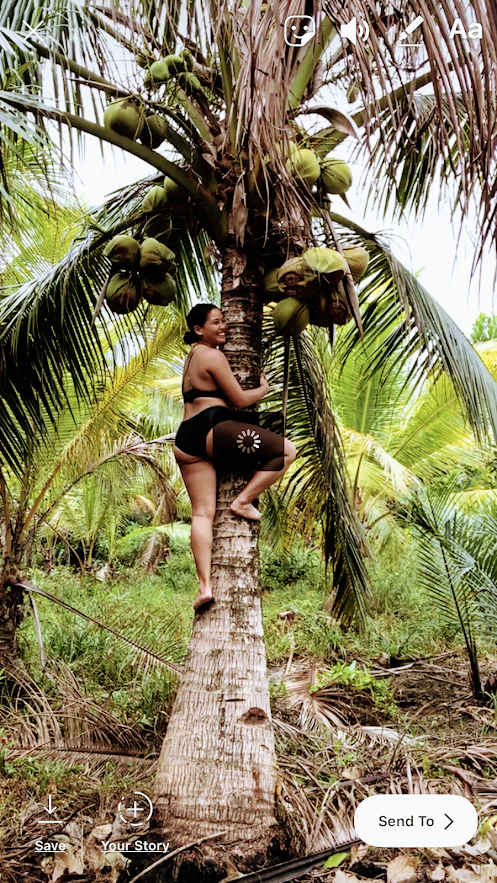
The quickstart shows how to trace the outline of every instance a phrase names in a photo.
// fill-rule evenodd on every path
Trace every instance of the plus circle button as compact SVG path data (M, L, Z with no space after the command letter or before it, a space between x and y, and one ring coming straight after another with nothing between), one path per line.
M153 810L153 805L147 794L135 790L131 795L124 795L121 799L118 805L118 812L122 821L131 827L141 827L150 820Z

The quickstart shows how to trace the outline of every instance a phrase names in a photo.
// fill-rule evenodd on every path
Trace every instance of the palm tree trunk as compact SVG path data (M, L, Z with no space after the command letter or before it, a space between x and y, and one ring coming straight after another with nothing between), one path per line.
M23 619L23 591L17 584L19 577L19 564L23 555L22 528L24 522L27 481L23 480L19 502L17 517L14 517L10 509L5 479L0 470L0 496L3 520L0 539L0 553L2 561L0 572L0 671L5 671L7 679L24 669L17 637L17 631Z
M230 512L229 504L248 476L220 474L218 485L218 507L214 527L213 562L212 574L215 604L196 618L184 672L163 745L155 785L155 818L165 838L176 844L187 843L217 831L228 829L227 839L237 841L237 864L250 867L250 856L264 857L274 832L275 756L268 687L261 612L257 523L239 519ZM248 257L239 249L227 249L223 262L222 308L228 324L228 336L224 350L241 385L248 388L259 384L262 315L261 272L256 261L249 263Z
M23 616L23 592L18 586L9 584L9 580L15 581L17 577L17 568L15 577L7 562L0 575L0 671L4 671L8 675L19 671L24 668L17 639L17 630L21 623Z

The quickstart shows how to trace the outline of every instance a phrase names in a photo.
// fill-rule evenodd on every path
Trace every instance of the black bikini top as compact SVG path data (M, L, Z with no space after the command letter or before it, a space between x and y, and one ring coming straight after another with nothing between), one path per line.
M226 397L223 391L218 388L214 390L201 390L193 388L187 391L183 391L183 399L184 403L189 403L200 397L214 397L226 400ZM189 373L187 378L191 381ZM191 362L192 354L190 356L190 360Z
M212 390L198 390L193 388L183 393L183 397L184 403L193 402L196 398L201 397L212 397L221 398L226 400L226 397L222 390L218 389Z

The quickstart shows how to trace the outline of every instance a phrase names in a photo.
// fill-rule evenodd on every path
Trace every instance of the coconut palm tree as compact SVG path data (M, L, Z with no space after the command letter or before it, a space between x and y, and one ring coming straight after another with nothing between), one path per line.
M71 508L71 500L80 489L85 497L84 508L87 516L86 535L88 539L86 563L90 563L95 540L106 518L108 530L112 529L112 505L130 498L140 479L142 484L153 475L165 503L171 505L174 495L169 476L156 454L158 440L146 439L137 430L137 421L132 408L137 397L164 369L164 359L177 358L179 350L177 322L169 315L153 333L149 323L149 339L143 343L147 350L147 360L139 350L111 374L100 390L99 399L89 403L79 402L70 378L64 379L68 405L60 410L51 432L37 438L33 433L30 442L30 456L14 470L4 463L0 483L0 500L2 508L2 562L0 579L14 591L23 580L22 564L30 564L30 554L37 532L43 530L60 535L59 524L64 511ZM5 628L11 643L11 663L18 658L15 630L11 636ZM17 624L12 620L5 626ZM19 607L18 622L22 612Z
M334 297L335 313L322 323L354 318L347 338L350 355L363 338L379 364L391 354L417 376L446 372L479 441L497 433L497 387L476 354L447 314L399 262L381 237L340 216L322 170L328 154L354 138L369 157L372 195L398 212L423 211L430 188L446 188L464 217L474 199L480 212L480 246L492 236L496 218L494 66L497 43L497 18L491 1L476 0L472 8L489 38L480 54L469 41L449 36L456 17L468 31L467 11L460 0L446 0L441 17L433 0L410 0L384 16L373 1L304 5L296 0L264 4L141 4L104 7L50 1L41 20L34 5L12 0L2 5L0 124L9 132L18 117L39 137L48 137L53 122L66 134L91 135L145 161L158 175L116 194L58 267L6 298L1 315L0 379L4 403L0 455L14 470L34 432L44 433L65 398L66 371L72 376L77 396L91 397L108 367L102 352L102 334L109 325L108 312L98 313L110 267L103 257L104 245L119 232L165 237L179 264L177 304L184 311L195 279L212 286L212 264L221 271L221 303L230 330L225 352L243 385L256 385L262 354L263 276L313 247L365 246L370 263L357 294L349 264L336 256L343 281ZM216 606L197 618L177 702L170 721L156 781L156 821L173 842L188 842L224 829L241 845L235 850L239 867L263 861L273 841L275 769L258 588L257 525L240 523L230 513L228 502L241 485L242 476L220 475L213 555ZM281 378L298 377L299 402L309 418L301 464L311 490L319 476L326 475L326 494L319 513L333 566L338 612L350 614L352 598L359 613L367 590L363 536L347 492L342 447L325 391L325 375L319 357L320 329L294 334L309 319L303 304L294 323L276 321L284 336L271 332L264 344L280 355ZM295 47L284 43L284 20L310 12L318 23L316 39ZM398 39L406 21L419 12L424 18L424 53L398 55ZM371 20L370 43L353 48L340 39L340 24L353 15ZM351 117L333 108L328 88L358 87L362 107ZM122 127L112 111L102 126L103 98L123 99L135 122ZM142 301L134 314L113 321L113 334L134 335L147 312ZM162 205L142 198L165 175L168 181ZM44 87L43 63L48 60L54 72L51 98ZM13 611L20 598L4 597L1 609ZM340 163L339 191L349 171ZM321 116L328 125L319 131L313 124ZM318 288L329 282L317 274Z

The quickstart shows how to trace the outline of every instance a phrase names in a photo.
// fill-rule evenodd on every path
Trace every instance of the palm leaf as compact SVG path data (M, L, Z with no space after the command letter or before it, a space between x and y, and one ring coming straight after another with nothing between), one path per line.
M293 338L293 358L290 366L288 412L288 425L291 429L291 437L299 450L299 457L288 481L283 499L284 503L294 509L313 513L313 520L322 524L325 561L332 561L335 593L334 599L327 604L335 617L349 621L355 617L360 621L364 615L369 589L369 581L363 558L367 553L364 533L355 513L349 497L342 443L337 424L330 406L323 368L311 338L305 335ZM269 353L266 358L272 369L272 377L280 382L283 373L284 345L281 338L268 339Z
M428 376L436 378L444 371L449 377L464 413L468 419L479 443L487 445L490 431L497 439L497 385L469 341L453 320L412 274L397 260L380 237L361 231L365 235L363 241L370 254L370 263L364 278L360 294L364 332L364 344L369 351L376 351L370 365L371 372L381 371L382 366L408 369L412 379L416 381ZM345 361L360 344L358 334L352 329L342 336L340 358ZM335 220L347 227L351 222L334 215Z
M413 500L410 521L423 540L419 550L420 567L419 576L421 584L434 600L447 620L458 625L462 631L470 663L475 698L481 698L482 693L478 662L476 631L477 624L497 617L497 585L494 580L496 574L495 563L495 534L488 534L489 527L495 530L496 522L493 516L484 520L461 515L454 507L453 489L449 484L442 492L427 491L424 495L418 494Z
M34 593L44 597L48 600L81 617L98 628L111 634L118 639L131 646L151 660L179 673L182 670L180 666L170 662L162 656L156 653L149 648L143 646L134 640L126 636L112 628L100 622L87 614L48 592L34 585L26 579L22 579L14 584L31 593Z
M103 257L104 244L115 234L147 220L139 210L146 183L126 188L110 198L79 239L71 244L66 255L57 265L42 272L35 281L25 283L3 299L0 305L0 385L2 389L3 411L1 416L0 455L14 472L29 455L27 439L36 431L47 432L58 412L68 401L66 384L69 375L77 399L90 402L101 386L108 369L103 340L111 341L111 330L105 315L96 326L92 326L92 316L98 290L103 286L108 274L108 262ZM179 258L178 287L178 303L181 315L187 311L194 289L212 292L215 282L211 264L203 253L207 240L201 230L195 239L185 224L175 223L169 241ZM116 340L130 334L141 340L140 324L146 315L160 317L163 308L146 309L142 305L135 315L113 320L112 337Z
M456 19L460 19L468 33L470 19L481 22L484 35L495 29L495 9L491 0L478 0L469 8L460 0L444 0L442 7L433 0L404 0L387 15L373 0L367 0L361 7L353 5L348 10L349 16L356 13L358 20L367 19L370 26L368 53L354 51L354 76L361 86L364 108L354 117L356 124L364 126L367 150L377 148L377 176L385 159L389 174L397 165L396 154L406 171L412 161L415 172L412 185L404 178L404 185L398 190L401 204L407 198L413 205L424 206L428 193L420 174L423 164L428 170L428 181L438 164L442 176L451 175L458 190L456 197L463 217L467 216L472 196L478 188L478 206L481 211L480 246L493 234L496 219L495 148L493 137L497 115L492 78L497 59L497 45L484 37L489 57L474 52L471 40L451 39L450 31ZM412 79L413 60L407 57L401 60L398 53L398 41L405 22L422 15L423 50L415 59L416 78ZM434 121L418 116L419 104L416 90L428 83L433 93ZM343 5L337 0L325 0L324 11L339 32L343 18ZM346 45L342 43L342 50L333 57L333 71L336 78L341 75L350 76ZM410 153L408 137L421 148L416 155ZM376 189L377 182L372 175L371 188ZM433 128L438 117L438 129Z
M465 160L459 156L459 150L466 150L470 137L471 120L467 117L467 110L460 96L453 97L458 123L457 135L451 129L451 115L447 100L439 107L434 96L416 94L411 97L404 97L396 106L394 115L388 110L383 111L376 123L381 132L367 157L369 180L366 202L373 202L385 215L402 216L407 210L413 210L417 217L424 217L430 193L436 186L441 201L446 193L451 196L454 210L462 196L459 179L456 175L456 170ZM464 198L468 200L480 183L474 174L467 186Z

